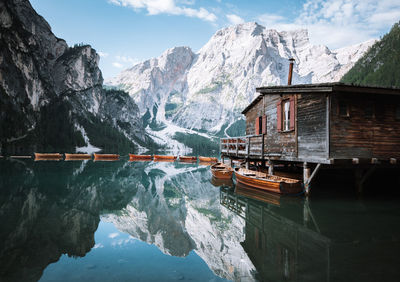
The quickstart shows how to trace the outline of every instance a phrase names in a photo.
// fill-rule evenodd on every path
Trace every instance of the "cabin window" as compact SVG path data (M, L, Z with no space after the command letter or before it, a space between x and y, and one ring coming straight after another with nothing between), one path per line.
M266 132L266 115L262 115L264 116L260 116L255 119L255 135L259 135L267 133Z
M364 117L367 118L373 118L374 113L374 109L373 104L367 104L364 109Z
M283 129L285 131L289 131L290 129L290 101L288 100L284 100L282 104L283 116L282 115Z
M295 129L295 106L294 97L289 98L291 99L284 100L279 102L277 106L277 130L285 132L290 131Z
M338 106L339 117L340 116L344 117L348 117L350 116L349 105L347 102L343 101L339 101Z
M396 120L400 120L400 104L397 104L395 110L395 118Z

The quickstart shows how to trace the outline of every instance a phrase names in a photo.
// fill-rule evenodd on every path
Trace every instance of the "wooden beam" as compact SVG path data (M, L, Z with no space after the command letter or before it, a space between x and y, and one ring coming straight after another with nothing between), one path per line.
M310 192L310 185L315 176L319 170L321 166L321 165L319 162L313 171L311 175L310 174L310 167L309 169L307 163L304 163L303 167L304 171L303 170L304 186L306 195L308 196Z

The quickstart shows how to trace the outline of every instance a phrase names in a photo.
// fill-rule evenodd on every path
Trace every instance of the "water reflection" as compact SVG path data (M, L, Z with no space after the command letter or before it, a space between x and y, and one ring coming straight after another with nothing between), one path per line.
M135 239L155 247L168 257L183 258L170 263L177 269L200 273L205 271L200 262L206 263L210 275L197 276L197 279L263 281L335 281L340 280L389 281L400 280L397 269L400 241L398 201L377 201L322 198L313 198L309 201L298 197L283 197L241 186L235 186L232 181L224 182L213 179L208 166L175 162L130 162L126 161L106 162L81 161L73 162L34 162L30 160L0 161L0 218L2 225L0 232L0 278L9 281L39 280L46 268L45 280L57 279L60 270L68 266L69 272L89 271L83 265L95 269L91 262L69 263L67 255L74 258L103 256L98 265L110 267L109 272L124 273L124 279L155 279L154 262L155 252L142 245L136 244L113 251L113 261L131 258L130 254L140 252L142 274L132 273L132 266L108 263L110 252L98 251L100 240L110 243L111 235L115 233L129 242ZM196 279L186 273L169 276L167 280ZM93 279L102 279L106 273L99 270ZM102 234L98 231L107 225L110 233Z
M245 239L242 244L249 257L257 270L256 279L263 281L399 281L400 274L396 268L399 262L398 254L400 250L400 227L393 222L398 222L400 215L398 208L398 201L387 201L383 202L372 200L315 199L311 203L306 199L293 198L265 193L238 186L234 189L221 188L220 193L221 205L234 212L245 220Z
M99 223L99 215L102 210L118 210L125 206L137 191L135 170L129 169L122 163L115 163L105 166L91 162L65 162L55 163L49 162L17 161L7 162L0 162L1 179L0 186L0 220L2 224L0 231L0 277L7 281L17 281L38 280L47 265L58 260L62 253L74 257L84 256L94 245L94 234Z

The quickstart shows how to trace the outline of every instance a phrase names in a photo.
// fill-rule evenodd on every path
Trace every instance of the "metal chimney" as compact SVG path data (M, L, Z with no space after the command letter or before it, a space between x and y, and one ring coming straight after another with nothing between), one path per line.
M288 85L291 85L292 79L293 67L295 59L294 58L290 58L289 61L290 62L289 67L288 83Z

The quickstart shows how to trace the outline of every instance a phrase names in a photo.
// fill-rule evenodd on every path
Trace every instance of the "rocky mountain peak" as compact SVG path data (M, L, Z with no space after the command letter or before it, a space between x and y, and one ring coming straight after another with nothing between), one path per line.
M362 55L363 51L357 52L350 52L348 48L332 51L327 46L311 44L307 29L279 32L275 30L266 28L254 22L249 22L221 29L215 33L205 45L195 55L188 50L172 48L166 51L158 59L151 59L158 62L157 66L148 62L140 63L129 69L107 82L112 85L128 91L139 105L142 114L147 112L160 123L169 124L183 128L206 131L212 134L227 135L231 127L237 128L236 122L242 118L240 112L256 95L255 88L261 86L286 84L288 71L288 58L295 58L293 83L314 83L338 81L345 71ZM371 43L367 42L356 47L360 50L366 50ZM168 72L160 68L161 62L168 62ZM173 54L173 59L166 60ZM158 112L153 115L155 107Z

